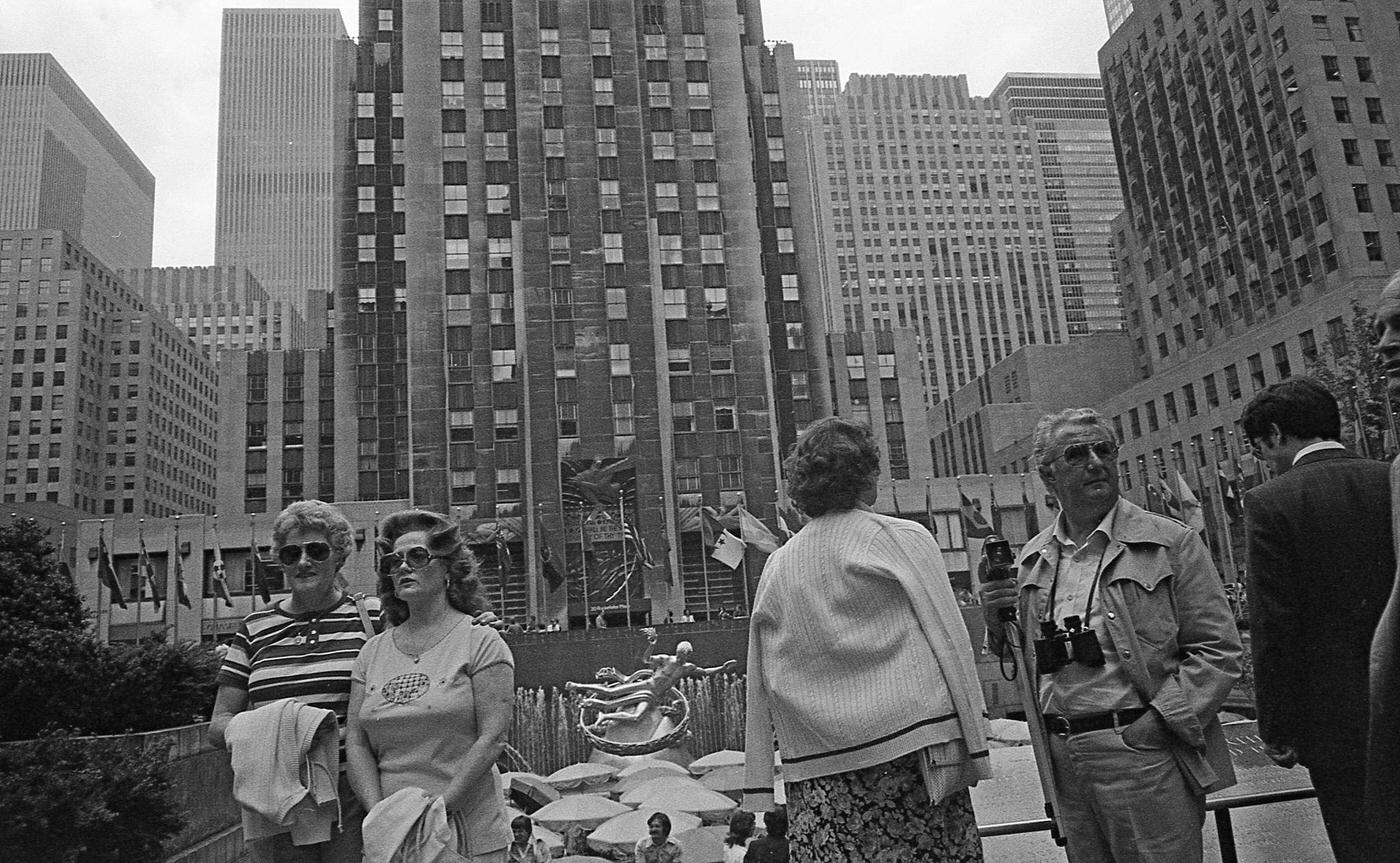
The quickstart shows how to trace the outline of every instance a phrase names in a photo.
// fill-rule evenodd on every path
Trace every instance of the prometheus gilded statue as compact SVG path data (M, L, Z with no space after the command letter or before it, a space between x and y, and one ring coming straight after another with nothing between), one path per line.
M647 650L643 668L625 676L612 667L600 668L596 674L597 683L567 682L566 692L588 696L579 703L578 726L598 749L612 754L635 755L654 753L677 744L685 737L690 719L690 704L676 686L685 677L706 677L734 670L739 663L732 659L716 667L701 667L689 660L694 647L687 641L680 641L674 655L654 652L657 641L656 629L646 628Z

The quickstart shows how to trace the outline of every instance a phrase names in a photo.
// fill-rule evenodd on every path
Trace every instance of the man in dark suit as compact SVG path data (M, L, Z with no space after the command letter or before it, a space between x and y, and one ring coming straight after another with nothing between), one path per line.
M1246 407L1240 422L1255 451L1273 464L1277 478L1248 492L1244 502L1249 557L1247 575L1259 731L1269 757L1285 768L1299 762L1309 770L1337 863L1364 863L1391 858L1362 816L1368 713L1368 663L1370 643L1393 582L1396 565L1390 511L1389 471L1385 464L1357 457L1340 444L1340 417L1336 399L1318 382L1309 378L1293 378L1263 389Z
M1366 815L1371 829L1400 844L1400 583L1398 579L1372 642L1370 681L1370 733L1366 769ZM1376 328L1378 357L1385 372L1391 401L1400 400L1400 273L1396 273L1383 290L1376 308ZM1392 516L1400 512L1400 456L1390 466Z

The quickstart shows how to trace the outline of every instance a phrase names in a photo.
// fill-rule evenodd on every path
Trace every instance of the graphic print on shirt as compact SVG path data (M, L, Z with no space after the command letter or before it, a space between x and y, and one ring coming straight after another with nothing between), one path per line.
M381 689L381 694L386 701L399 704L406 704L414 701L426 694L430 685L430 678L422 673L412 672L398 675L386 682Z

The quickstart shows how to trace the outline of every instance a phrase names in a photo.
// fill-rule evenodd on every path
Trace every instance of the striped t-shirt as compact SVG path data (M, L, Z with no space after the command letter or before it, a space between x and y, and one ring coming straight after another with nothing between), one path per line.
M351 670L359 652L368 639L353 598L347 594L340 604L329 610L293 615L280 609L280 604L247 615L229 646L216 682L247 692L249 710L285 698L291 698L311 706L334 711L343 730L345 724L351 683ZM378 597L362 598L375 632L383 631Z

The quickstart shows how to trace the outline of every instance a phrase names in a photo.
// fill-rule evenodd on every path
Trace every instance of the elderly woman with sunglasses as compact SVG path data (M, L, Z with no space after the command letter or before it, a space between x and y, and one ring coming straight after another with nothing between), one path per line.
M365 835L399 835L412 820L425 816L447 822L436 834L451 832L447 847L466 860L488 863L505 860L512 837L495 765L504 748L513 718L514 659L498 631L472 621L484 604L478 594L477 560L465 546L456 521L421 509L390 514L380 525L379 589L385 615L395 626L367 643L354 667L346 750L350 780L359 798L371 807ZM367 845L366 859L416 860L405 847L376 856Z
M223 747L229 723L236 714L287 698L334 712L343 732L350 695L352 663L370 636L379 629L379 599L349 596L343 588L340 573L353 545L353 526L336 507L316 499L293 503L279 514L273 524L273 545L291 587L291 595L271 606L246 616L229 646L217 679L218 690L209 730L210 742ZM247 842L253 861L359 861L359 822L365 813L341 782L341 827L329 842L295 846L287 833Z

